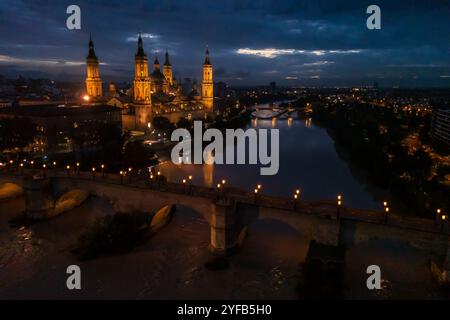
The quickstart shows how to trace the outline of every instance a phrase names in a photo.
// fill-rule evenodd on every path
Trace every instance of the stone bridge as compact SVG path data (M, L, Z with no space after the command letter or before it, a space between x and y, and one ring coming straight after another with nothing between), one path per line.
M12 182L24 187L27 206L31 206L33 210L45 209L49 202L41 200L54 197L75 188L83 189L110 202L118 212L134 211L154 211L169 203L190 208L198 213L209 222L211 233L210 247L215 254L225 254L235 248L242 240L243 230L257 220L270 219L280 221L292 227L308 240L315 240L321 244L352 246L372 240L389 240L403 242L428 254L436 263L437 269L445 279L450 271L450 248L449 228L441 222L424 219L401 217L391 213L387 220L384 213L337 206L336 201L325 201L301 202L290 199L246 192L237 188L225 187L218 189L191 185L188 181L184 183L169 183L162 177L148 178L140 176L59 170L36 171L26 170L18 171L4 171L0 173L0 182Z

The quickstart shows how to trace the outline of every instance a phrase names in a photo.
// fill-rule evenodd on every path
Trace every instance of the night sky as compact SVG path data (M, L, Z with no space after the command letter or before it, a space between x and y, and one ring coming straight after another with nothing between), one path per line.
M137 32L143 32L146 53L152 63L156 51L163 64L163 51L168 48L176 78L192 77L199 80L205 47L209 47L215 72L215 81L224 81L232 85L260 85L275 81L280 85L327 86L348 86L371 85L377 80L381 86L421 87L425 86L450 87L450 0L366 1L321 0L235 1L218 0L198 1L144 1L120 0L84 1L0 0L0 75L13 78L21 74L27 77L49 77L59 80L83 80L89 32L92 32L97 55L102 63L100 71L103 81L132 81ZM66 7L72 4L80 5L82 13L82 30L68 30L66 26ZM381 6L382 30L368 30L366 26L366 9L371 3Z

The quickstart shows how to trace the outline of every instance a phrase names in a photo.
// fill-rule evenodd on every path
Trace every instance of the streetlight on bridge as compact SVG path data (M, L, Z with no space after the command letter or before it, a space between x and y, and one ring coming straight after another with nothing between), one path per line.
M337 218L339 221L341 213L341 208L343 203L343 199L342 195L338 195L337 198Z
M294 210L297 210L297 206L300 199L300 189L296 189L294 195Z
M258 195L260 191L261 187L261 185L257 185L257 186L254 190L254 200L255 204L257 203L258 199Z
M387 205L384 209L385 215L385 224L389 223L388 222L388 217L390 210L390 209Z
M219 183L216 185L217 194L217 198L219 201L220 197L220 190L222 185Z
M446 214L442 214L441 219L442 220L441 229L442 233L444 230L445 224L448 219L448 216Z

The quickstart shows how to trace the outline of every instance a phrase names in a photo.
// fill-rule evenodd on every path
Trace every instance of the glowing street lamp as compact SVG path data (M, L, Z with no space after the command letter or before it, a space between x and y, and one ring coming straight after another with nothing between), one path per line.
M84 101L89 102L90 101L90 97L87 95L86 94L83 98Z
M388 222L388 217L390 210L390 209L387 205L384 210L385 212L385 224L389 223Z
M46 164L43 164L42 167L42 171L44 178L46 175L46 169L45 171L46 167Z
M447 220L448 220L448 216L445 214L444 213L441 217L442 222L441 227L441 231L444 231L444 227Z
M160 171L157 171L156 177L157 187L160 188L162 184L162 175Z
M437 209L436 212L436 217L438 221L441 217L441 209Z
M92 170L92 179L95 180L95 174L96 168L94 167L90 170Z
M192 182L193 176L191 175L188 176L189 185L188 192L191 193L192 189Z
M297 194L298 189L297 191L296 189L296 193L295 191L293 198L294 196L294 210L297 210L297 207L299 199L299 192Z
M222 186L219 182L216 186L217 198L218 199L220 199L220 190Z
M341 208L343 204L343 199L342 195L339 194L337 197L337 214L336 218L339 220L340 219L341 209Z

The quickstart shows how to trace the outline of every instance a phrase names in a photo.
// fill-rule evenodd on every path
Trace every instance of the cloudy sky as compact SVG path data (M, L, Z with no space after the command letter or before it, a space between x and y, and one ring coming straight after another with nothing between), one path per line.
M234 85L258 85L276 81L279 85L338 86L370 85L377 80L381 86L399 86L416 87L425 86L450 87L450 0L398 0L394 1L364 0L275 0L271 1L245 0L232 1L224 0L162 0L158 1L116 0L81 1L0 0L0 74L11 78L20 74L31 77L43 76L67 80L82 80L89 32L93 34L96 52L102 63L101 72L104 81L115 80L131 81L133 74L133 62L138 31L143 33L146 53L152 61L156 51L162 63L162 52L168 47L176 78L192 77L199 79L205 47L209 46L216 79ZM74 3L81 7L81 30L67 30L66 25L66 7ZM381 7L381 30L367 30L366 25L366 9L372 3Z

